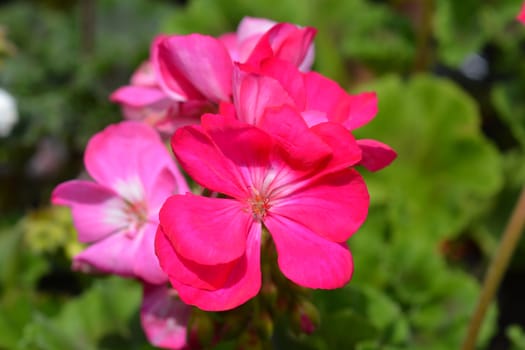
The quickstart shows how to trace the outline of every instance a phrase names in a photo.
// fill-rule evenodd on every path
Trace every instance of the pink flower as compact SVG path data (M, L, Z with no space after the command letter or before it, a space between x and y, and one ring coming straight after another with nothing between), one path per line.
M131 79L131 84L120 88L111 94L110 100L122 105L123 113L126 119L133 120L142 121L154 127L163 135L171 135L178 127L199 123L200 115L211 108L210 104L205 101L191 101L184 103L175 100L171 98L160 88L150 61L145 61L137 70L133 75ZM158 36L154 41L154 43L164 38L164 36Z
M234 111L239 120L259 126L261 117L267 108L285 105L293 106L300 112L307 125L311 127L327 121L339 123L348 130L352 131L370 122L377 113L377 98L375 93L367 92L354 95L349 94L333 81L315 72L302 73L293 65L288 62L275 58L269 58L254 66L250 64L238 65L234 68L233 89L233 98L234 108L229 111ZM380 170L390 164L396 158L396 153L387 145L375 140L365 139L357 141L363 153L360 164L372 171Z
M236 37L230 34L217 39L210 36L198 34L168 36L162 40L158 40L154 45L152 52L152 60L158 81L164 92L176 101L188 101L192 100L209 101L216 103L223 101L231 101L231 86L233 62L237 60L248 61L255 64L265 58L275 56L290 62L295 65L306 68L310 66L313 59L313 52L312 41L316 30L308 27L302 28L286 23L274 24L268 20L252 18L245 18L240 24Z
M209 198L190 194L170 196L159 213L160 223L155 242L156 251L161 265L183 301L205 310L227 310L240 305L257 294L261 286L260 257L261 244L270 237L261 229L264 225L276 246L279 266L284 275L294 282L304 287L330 289L340 287L349 282L353 269L351 256L345 241L360 227L367 215L369 196L363 180L357 172L349 167L361 160L361 151L350 134L341 126L335 123L322 123L310 128L293 108L285 106L277 109L268 109L261 117L260 128L218 115L204 115L201 126L185 127L177 130L172 140L172 147L182 166L197 183L225 197Z
M85 152L84 160L87 171L94 181L78 180L68 181L57 186L52 193L52 204L71 206L73 219L80 241L91 244L88 248L74 258L74 268L79 269L88 268L121 275L138 277L150 283L159 283L166 281L166 277L160 268L154 252L154 236L158 223L158 212L165 199L175 193L184 193L189 190L185 181L155 130L142 123L128 121L108 127L90 139Z
M525 24L525 2L522 6L522 7L519 14L518 14L517 18L521 23Z
M191 307L183 303L178 297L176 291L164 285L153 285L145 284L143 287L143 299L140 311L141 325L150 343L157 347L165 349L182 349L186 347L187 329L187 325L190 317Z

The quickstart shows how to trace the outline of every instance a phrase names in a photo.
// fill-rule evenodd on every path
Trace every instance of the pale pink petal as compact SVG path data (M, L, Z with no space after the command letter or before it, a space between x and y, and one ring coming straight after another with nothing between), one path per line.
M302 116L306 124L310 127L314 126L318 124L327 122L329 121L325 112L318 111L314 110L307 110L309 111L305 111L301 112L301 116Z
M190 317L191 311L191 307L182 302L178 297L176 292L165 285L153 285L145 284L143 290L143 298L140 312L141 324L148 340L154 346L166 349L182 349L186 347L187 327Z
M110 95L110 101L122 104L132 107L139 108L144 107L162 102L167 99L166 95L163 91L156 87L136 86L131 85L129 86L125 86L118 89Z
M278 256L278 263L281 270L286 277L299 285L310 288L333 289L342 287L350 280L353 270L352 258L346 243L333 242L319 236L295 221L279 216L270 215L265 219L265 223L275 243Z
M369 201L369 195L363 178L354 169L344 169L339 172L327 175L320 178L304 187L298 189L286 197L275 201L270 211L274 215L283 216L307 228L313 233L335 242L345 242L364 222L368 213Z
M198 196L189 193L183 196L178 194L167 199L159 214L160 224L165 234L178 254L189 260L205 265L210 265L226 263L236 259L243 255L246 249L246 239L253 221L251 216L239 201L228 199L221 199Z
M232 60L232 61L236 62L239 61L239 57L238 42L237 35L234 33L227 33L218 37L217 39L224 45L228 52Z
M81 242L92 242L103 238L112 233L120 230L127 226L126 220L119 215L119 211L114 210L116 204L121 203L121 200L114 191L92 182L80 180L73 180L62 183L55 188L51 196L51 202L56 205L64 205L72 208L73 223L78 233L78 237Z
M397 157L397 153L393 149L387 145L378 141L369 139L362 139L357 141L357 143L361 149L363 155L361 160L359 164L363 166L370 171L377 171L382 169L387 166Z
M268 19L262 18L251 17L245 16L240 22L237 28L237 36L240 43L250 37L257 35L261 36L276 24L276 22Z
M233 67L231 57L223 44L213 37L197 34L181 36L171 36L164 40L158 49L158 59L160 71L159 80L163 83L177 81L188 99L196 98L194 91L181 82L187 82L209 100L216 102L230 99L232 72ZM184 77L185 81L179 78Z
M84 159L85 165L90 175L99 183L113 189L126 197L125 193L128 189L120 187L131 186L138 186L140 184L139 173L142 153L151 147L163 147L162 143L158 134L153 128L143 123L130 121L126 121L118 124L111 125L91 138L86 148ZM137 191L141 189L133 188L132 190ZM169 157L167 150L165 156ZM159 161L155 159L150 162ZM134 181L134 185L129 183Z
M306 54L301 63L298 67L299 71L306 72L310 71L315 59L315 46L313 43L308 49Z
M167 276L161 269L154 251L153 241L151 238L155 233L156 225L146 223L145 227L137 232L120 232L109 236L91 245L73 258L73 268L79 270L84 270L86 265L91 267L100 272L115 274L126 277L138 277L149 283L156 284L167 281Z
M197 306L201 309L208 311L220 311L229 310L239 306L255 296L259 292L261 285L260 254L261 240L261 228L259 224L253 224L251 228L246 245L247 249L245 255L235 261L235 264L229 273L228 277L224 284L219 289L213 290L200 289L192 286L181 283L177 279L170 278L170 281L179 294L182 300L188 304Z
M160 265L164 272L169 276L170 280L177 280L179 283L200 289L211 290L216 290L221 288L229 277L231 271L236 264L238 259L228 263L212 265L203 265L184 258L175 251L171 243L163 231L161 226L159 226L155 238L155 251L158 257Z
M144 86L157 87L158 85L155 75L154 69L150 61L145 61L147 62L142 63L139 67L133 74L130 81L132 85L140 86Z
M267 76L263 76L259 74L244 72L239 66L235 66L233 78L234 84L233 99L236 109L238 119L244 122L254 125L258 125L261 118L266 108L280 106L284 104L294 105L295 104L287 92L277 80Z
M213 191L224 193L232 197L243 198L247 195L244 185L245 180L240 173L239 169L235 166L231 160L227 159L209 135L205 132L201 126L188 126L178 129L175 133L172 139L171 145L174 152L182 167L195 182Z
M129 249L136 247L133 259L133 274L152 284L158 284L165 283L168 278L166 273L162 270L157 256L155 252L155 236L158 226L156 222L151 222L146 224L144 228L135 235L134 240L134 244Z

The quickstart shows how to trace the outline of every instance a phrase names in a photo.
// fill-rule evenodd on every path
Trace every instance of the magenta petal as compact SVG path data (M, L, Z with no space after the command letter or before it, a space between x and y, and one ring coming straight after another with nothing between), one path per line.
M176 81L180 84L182 77L207 98L215 102L219 102L223 100L229 100L231 93L231 80L233 67L231 58L225 46L218 40L212 37L198 34L192 34L181 36L177 35L169 37L163 41L159 48L158 58L160 66L161 81L167 75L171 75L171 81ZM192 91L185 91L187 97L191 99ZM183 90L188 87L183 86Z
M350 131L358 128L366 124L372 120L376 115L378 111L378 102L376 93L372 92L366 92L361 94L353 95L349 95L349 99L350 109L346 121L343 122L343 125Z
M140 311L141 324L148 340L151 344L157 347L176 350L185 348L187 335L187 325L189 321L191 311L191 307L182 302L178 297L176 292L165 285L152 285L146 284L144 287L143 299Z
M161 267L168 275L171 280L177 280L179 283L200 289L211 290L216 290L222 287L228 278L232 268L236 265L236 260L225 264L207 265L199 264L186 259L179 255L174 249L171 243L159 225L155 240L155 251L158 257Z
M285 152L284 155L289 164L299 169L312 169L324 162L331 156L332 150L322 139L308 128L301 115L294 108L287 106L281 106L283 107L267 109L258 126L274 137Z
M387 145L378 141L369 139L362 139L357 141L357 143L361 149L363 154L362 159L359 164L363 166L370 171L377 171L382 169L387 166L397 157L397 153L391 148Z
M327 175L320 178L304 187L297 190L285 198L280 199L271 209L271 213L277 215L285 217L305 227L311 232L324 237L329 240L336 242L344 242L362 225L367 216L369 204L369 195L363 179L354 169L344 169L339 172Z
M232 197L241 198L246 196L244 184L244 180L238 169L231 160L227 159L209 135L205 132L201 126L189 126L178 129L173 136L171 144L174 152L182 167L194 181L203 186L214 191L226 194ZM242 153L242 148L237 150Z
M313 45L313 41L316 34L316 29L311 27L299 28L294 25L286 23L280 23L268 31L268 36L276 57L289 62L298 67L303 64L308 55L311 55L310 47Z
M86 264L101 272L115 274L126 277L138 277L150 283L156 284L166 282L167 276L161 269L156 256L155 257L153 242L151 238L154 236L156 225L147 224L145 228L136 233L126 233L122 232L114 234L93 244L74 257L73 264L73 268L82 270ZM145 236L151 236L146 240Z
M253 225L248 236L246 254L237 260L230 271L227 279L221 288L214 290L206 290L183 284L172 278L169 279L173 286L179 293L182 300L190 305L194 305L206 311L220 311L229 310L239 306L255 296L260 289L261 285L260 256L260 241L261 229L260 225Z
M281 270L286 277L299 285L310 288L331 289L342 287L350 280L353 270L353 264L351 255L345 243L333 242L319 236L300 224L284 217L271 215L265 219L265 223L275 243L278 255L278 263Z
M290 97L287 92L278 81L270 77L264 76L258 74L243 72L237 65L234 69L234 85L233 98L239 120L254 125L258 125L263 114L268 107L276 107L285 104L295 105L293 101Z
M361 150L351 133L338 123L329 122L319 124L311 128L314 133L327 144L332 148L332 157L318 176L331 172L337 171L344 168L355 165L361 160L362 156Z
M193 195L189 193L183 196L177 194L167 199L159 214L160 224L164 232L170 241L174 249L182 256L199 264L210 265L226 263L236 259L243 255L246 249L246 241L249 230L253 223L253 219L237 200L210 198Z
M518 21L519 21L524 24L525 24L525 2L522 6L522 7L517 17L516 17Z
M114 206L121 202L116 193L109 189L92 182L80 180L72 180L58 185L53 191L51 198L52 203L56 205L71 206L74 225L78 233L79 240L82 242L92 242L103 238L112 233L122 229L127 223L119 217L117 212L113 210Z

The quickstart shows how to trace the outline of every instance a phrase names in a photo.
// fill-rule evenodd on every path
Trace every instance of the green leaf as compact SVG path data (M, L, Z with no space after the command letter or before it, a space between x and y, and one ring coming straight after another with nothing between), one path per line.
M81 296L66 303L58 315L52 319L36 313L33 320L24 331L24 335L20 341L23 347L46 350L63 349L76 349L80 350L97 349L97 342L105 336L112 333L117 333L123 336L128 336L128 322L133 314L138 310L141 294L139 285L135 281L127 280L116 277L111 277L99 280ZM69 346L60 348L65 344Z
M450 81L426 76L418 76L404 82L394 75L380 80L366 88L377 91L379 99L379 114L373 122L355 132L358 137L375 138L392 146L398 152L398 157L391 166L377 173L365 175L373 203L387 205L388 219L394 235L410 237L432 237L436 240L455 236L488 206L502 184L502 169L500 156L490 141L481 134L478 108L474 101Z

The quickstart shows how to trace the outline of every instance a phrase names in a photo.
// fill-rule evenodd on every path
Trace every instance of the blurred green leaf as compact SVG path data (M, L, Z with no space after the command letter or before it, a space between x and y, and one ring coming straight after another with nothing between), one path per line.
M417 76L404 83L397 77L391 76L380 80L366 88L377 91L379 99L379 114L373 122L357 131L357 135L375 138L392 146L398 152L398 158L386 169L374 174L365 173L373 201L379 200L386 205L388 218L393 234L408 237L432 237L436 239L456 236L475 216L480 214L489 204L502 185L502 169L500 156L490 141L481 134L479 123L479 114L474 101L450 81L426 76Z

